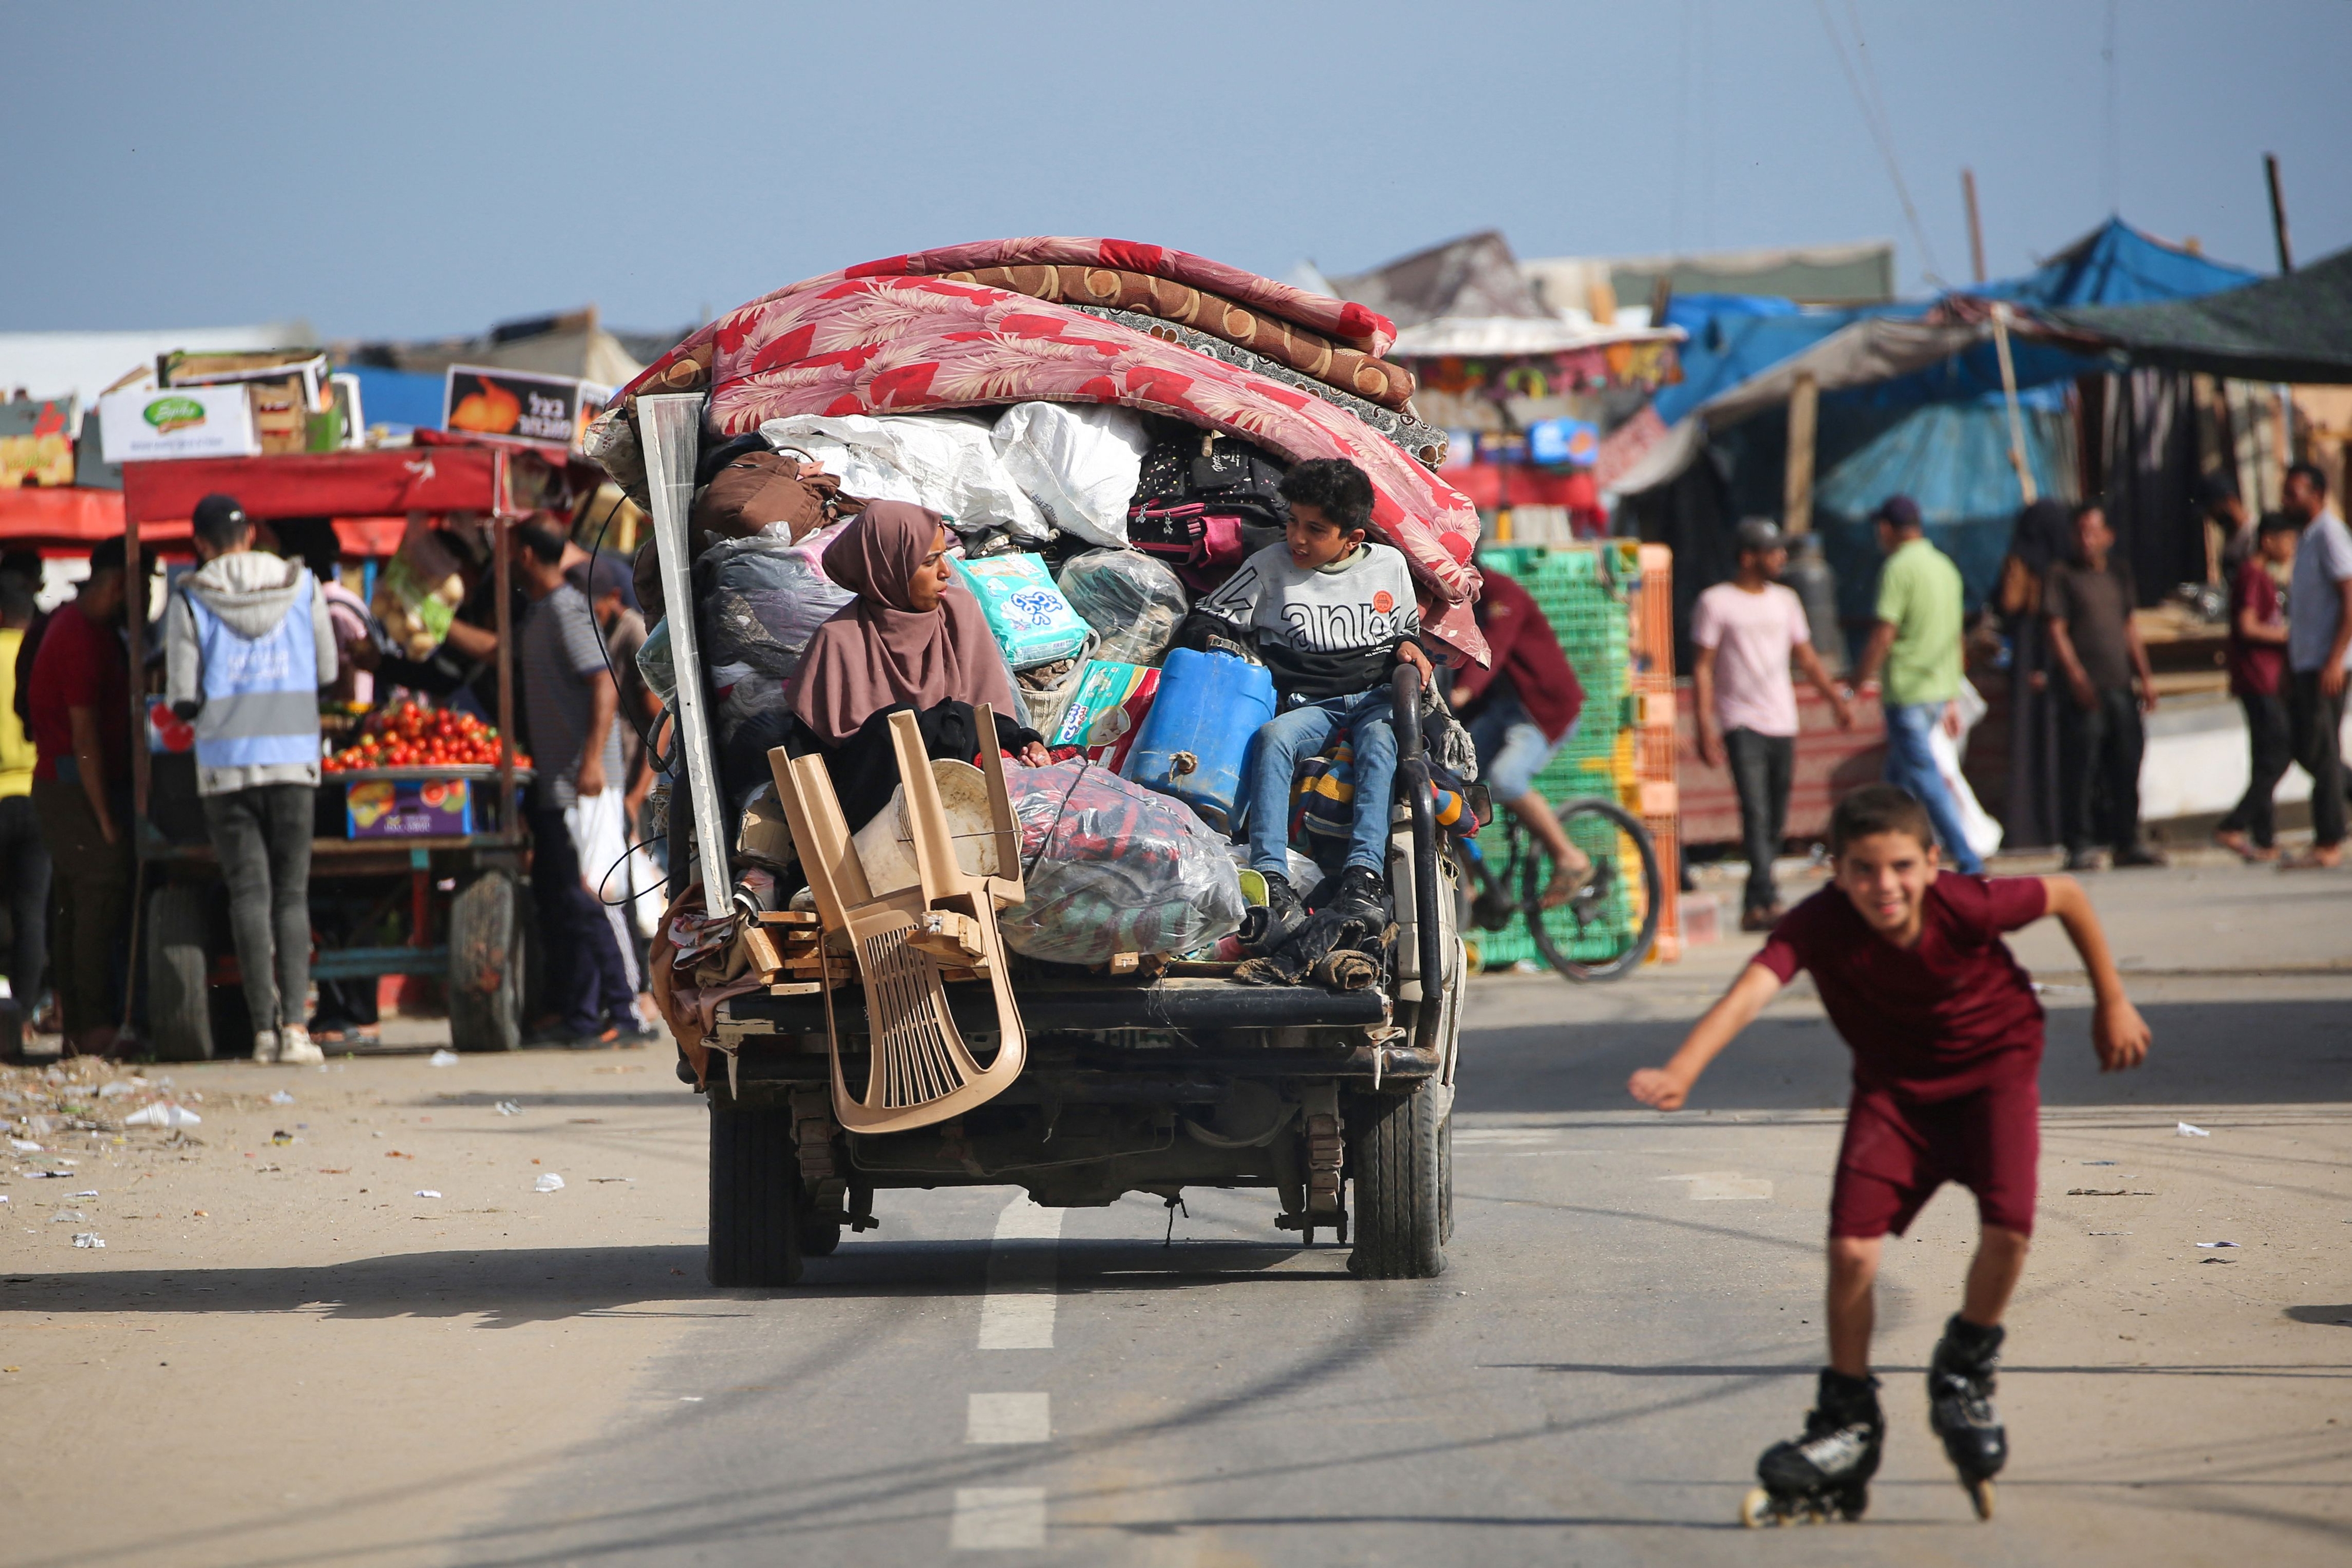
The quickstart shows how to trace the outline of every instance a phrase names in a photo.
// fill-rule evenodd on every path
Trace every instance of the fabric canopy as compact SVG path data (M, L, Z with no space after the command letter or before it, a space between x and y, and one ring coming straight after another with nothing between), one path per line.
M2352 383L2352 249L2346 249L2293 274L2262 280L2199 299L2049 310L2045 314L2060 327L2094 337L2134 363L2253 381L2306 383Z

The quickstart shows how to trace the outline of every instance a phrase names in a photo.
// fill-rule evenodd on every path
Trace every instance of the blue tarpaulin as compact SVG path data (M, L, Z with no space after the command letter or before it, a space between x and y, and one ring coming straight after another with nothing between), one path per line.
M352 369L361 382L362 415L367 423L438 429L442 424L446 376L361 366Z
M1822 393L1818 413L1813 520L1840 583L1840 612L1851 621L1868 620L1879 561L1868 515L1888 496L1902 492L1918 503L1932 539L1961 567L1972 608L1990 588L2022 496L2009 458L2009 434L1996 350L1987 341L1921 372ZM1690 335L1680 354L1685 381L1658 393L1652 405L1666 424L1866 318L1924 318L1937 302L1916 301L1855 309L1801 308L1785 300L1694 294L1671 300L1666 319ZM2241 286L2257 275L2160 243L2114 218L2031 272L1967 291L2032 308L2194 298ZM2108 369L2106 362L2014 336L2011 343L2029 464L2042 495L2072 496L2076 468L2064 392L2075 376ZM1723 529L1741 516L1780 514L1786 440L1785 411L1777 410L1711 434L1708 463L1722 487Z

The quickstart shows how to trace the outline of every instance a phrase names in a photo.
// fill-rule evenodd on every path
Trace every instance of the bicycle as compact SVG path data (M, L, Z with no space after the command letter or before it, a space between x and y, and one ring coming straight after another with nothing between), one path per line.
M1463 872L1462 927L1500 931L1520 915L1540 955L1564 978L1578 983L1614 980L1641 967L1654 946L1662 907L1662 879L1654 842L1639 820L1611 800L1583 797L1562 803L1555 813L1570 841L1592 862L1592 874L1565 904L1546 909L1541 897L1551 878L1553 864L1525 825L1507 811L1504 864L1497 870L1474 837L1454 836L1452 850ZM1629 881L1627 873L1636 867L1639 879Z

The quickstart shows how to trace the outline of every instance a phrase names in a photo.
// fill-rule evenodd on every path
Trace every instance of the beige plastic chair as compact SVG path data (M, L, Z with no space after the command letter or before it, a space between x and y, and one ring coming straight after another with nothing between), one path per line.
M782 748L770 751L772 768L830 948L836 933L844 934L861 970L868 1016L871 1063L865 1094L854 1095L845 1082L830 988L824 992L835 1113L845 1130L865 1134L899 1132L943 1122L988 1101L1011 1085L1025 1064L1025 1034L1010 989L997 914L1024 899L1019 831L1005 785L992 708L983 704L977 712L992 829L995 865L1014 874L973 875L962 870L915 717L909 712L894 715L890 725L912 832L918 883L877 896L872 893L821 758L790 758ZM982 1067L953 1022L941 978L942 969L968 969L992 985L1001 1040L992 1062Z

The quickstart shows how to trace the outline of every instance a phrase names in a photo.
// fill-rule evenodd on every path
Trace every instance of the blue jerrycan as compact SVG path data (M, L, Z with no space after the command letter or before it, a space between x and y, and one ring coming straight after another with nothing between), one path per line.
M1259 727L1275 716L1275 690L1266 668L1231 655L1179 649L1166 655L1157 693L1138 734L1122 773L1132 781L1185 802L1216 831L1229 832L1244 787L1243 769L1251 741Z

